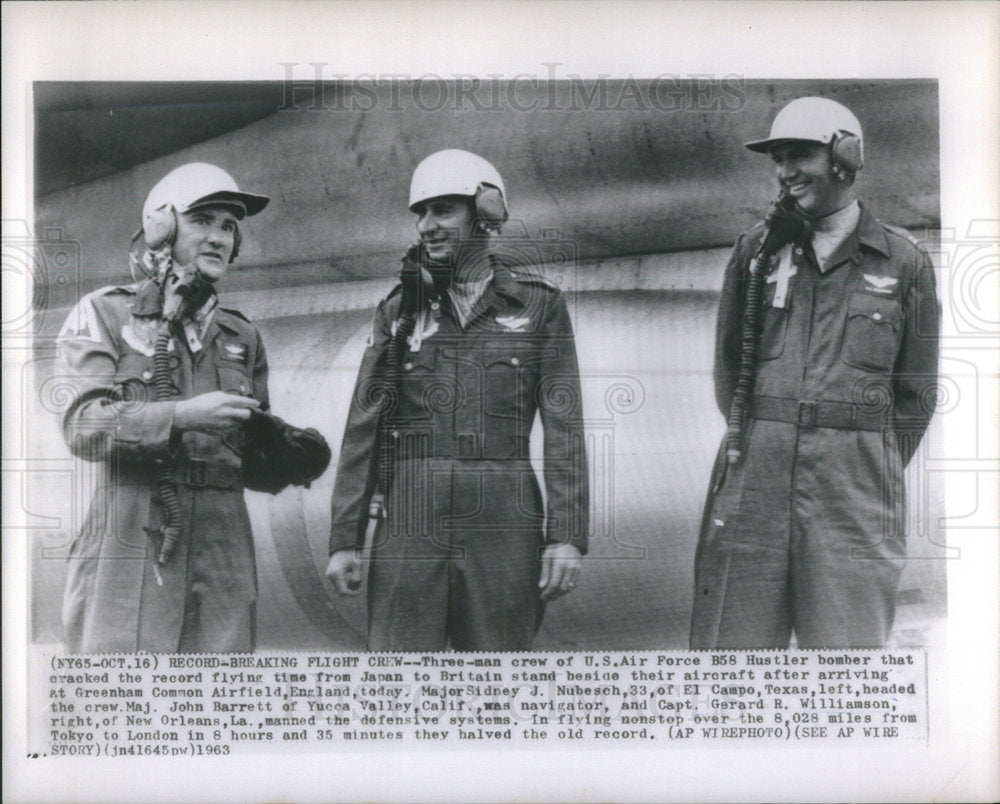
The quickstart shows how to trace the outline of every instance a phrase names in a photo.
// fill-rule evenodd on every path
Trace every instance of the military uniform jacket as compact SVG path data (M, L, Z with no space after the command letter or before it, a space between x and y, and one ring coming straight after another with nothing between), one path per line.
M461 330L446 296L423 311L403 358L391 421L393 480L387 495L390 531L430 536L443 544L456 532L521 531L547 543L569 543L587 552L588 490L578 366L572 329L564 300L556 288L540 277L514 274L500 266L480 301L477 315ZM370 502L376 486L380 443L380 399L387 346L400 310L401 294L398 287L375 311L372 334L362 360L341 449L333 498L330 552L364 544ZM529 460L529 437L537 411L544 428L545 508Z
M67 647L75 651L176 651L184 629L187 650L244 651L253 649L253 609L257 588L252 534L243 495L245 436L241 430L222 437L191 431L180 433L172 429L176 400L219 390L255 397L267 409L267 358L257 329L238 313L217 307L202 338L203 348L195 354L178 338L170 339L170 373L176 396L171 401L156 401L153 386L153 346L160 323L160 300L157 286L151 282L102 289L83 297L68 319L59 338L60 373L73 391L62 421L64 437L75 455L98 465L96 488L84 526L72 543L63 615ZM162 526L164 517L157 490L156 471L163 462L170 464L181 510L181 540L170 562L158 569L162 583L154 575L156 545L146 529Z
M859 224L821 271L809 244L791 244L793 272L784 291L776 269L765 281L755 384L744 435L742 461L726 469L724 442L714 468L699 542L692 647L714 647L726 604L727 566L749 550L788 554L789 534L803 529L825 534L824 554L813 558L827 579L840 578L840 588L862 596L866 587L884 585L879 594L891 601L904 555L904 469L929 424L936 397L939 310L932 264L926 252L905 233L879 223L862 204ZM718 407L728 417L739 368L743 310L748 268L761 240L761 227L739 237L725 272L717 324L714 376ZM835 592L830 590L822 616L835 620L839 615ZM823 636L833 644L844 637L837 626ZM875 635L863 644L878 644Z

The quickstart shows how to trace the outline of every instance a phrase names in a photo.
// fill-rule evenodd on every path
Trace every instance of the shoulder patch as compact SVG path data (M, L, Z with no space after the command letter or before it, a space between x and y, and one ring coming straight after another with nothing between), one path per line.
M89 294L81 299L73 308L62 326L57 339L61 341L72 339L99 343L103 342L97 322L99 316L92 301L94 294Z

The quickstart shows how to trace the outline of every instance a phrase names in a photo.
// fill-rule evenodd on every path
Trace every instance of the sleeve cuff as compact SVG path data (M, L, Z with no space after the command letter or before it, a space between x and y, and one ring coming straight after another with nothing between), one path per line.
M362 545L358 544L357 533L359 523L353 522L337 524L332 530L329 541L328 550L328 554L332 555L336 552L347 549L359 549Z
M115 435L116 446L121 450L134 452L138 457L167 457L171 452L174 416L176 402L149 402L133 413L121 413Z

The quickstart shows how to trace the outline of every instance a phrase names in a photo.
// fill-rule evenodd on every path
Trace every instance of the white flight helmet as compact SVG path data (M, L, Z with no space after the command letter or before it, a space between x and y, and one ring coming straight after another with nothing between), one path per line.
M233 178L224 170L214 165L196 162L183 165L170 172L155 185L149 193L143 206L142 218L143 226L148 241L163 241L162 228L171 226L165 215L170 209L179 214L196 207L217 203L231 205L237 219L256 214L265 208L270 199L266 196L241 191Z
M421 161L415 169L411 182L409 198L409 207L412 211L416 205L432 198L455 195L475 198L477 217L489 228L499 228L507 218L506 192L503 180L496 168L488 161L468 151L457 149L447 149L432 154Z
M861 125L856 116L843 105L827 98L815 97L803 97L792 101L779 111L774 119L768 138L745 143L745 147L755 152L766 153L774 145L780 142L792 140L806 140L830 145L832 160L852 173L863 167L863 137Z

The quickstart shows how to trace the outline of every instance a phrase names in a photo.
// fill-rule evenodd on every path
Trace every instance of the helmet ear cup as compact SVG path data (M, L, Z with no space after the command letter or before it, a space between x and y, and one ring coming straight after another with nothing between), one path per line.
M489 184L481 183L477 189L475 197L475 209L476 217L488 230L498 230L508 220L508 212L503 195L499 188Z
M834 132L831 142L831 160L835 166L840 166L846 171L853 174L863 167L863 157L862 144L860 138L854 134L844 131Z
M177 230L177 223L173 206L169 204L158 209L151 211L143 223L143 232L145 241L148 248L154 251L169 243L173 243Z

